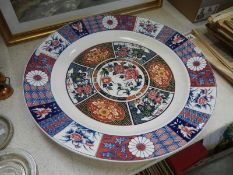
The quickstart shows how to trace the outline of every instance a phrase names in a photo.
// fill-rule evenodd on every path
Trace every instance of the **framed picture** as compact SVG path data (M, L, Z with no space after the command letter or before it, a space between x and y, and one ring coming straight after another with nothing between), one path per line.
M0 0L0 30L5 41L7 45L11 45L45 36L49 34L58 28L62 26L71 21L87 16L106 13L133 14L154 8L162 7L162 0L96 0Z

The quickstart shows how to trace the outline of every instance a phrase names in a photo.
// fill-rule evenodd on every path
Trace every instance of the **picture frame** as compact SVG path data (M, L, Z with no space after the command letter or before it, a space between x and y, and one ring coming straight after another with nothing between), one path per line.
M106 0L88 0L91 1L98 1L99 4L79 9L64 12L60 12L52 15L43 17L34 15L34 20L32 14L31 16L30 11L34 10L33 7L39 7L37 6L29 6L27 11L27 5L22 5L19 7L24 9L15 8L15 6L22 1L29 2L33 2L26 0L2 0L0 3L0 32L5 42L8 46L28 41L42 37L44 37L55 31L57 29L72 21L88 16L100 14L117 14L130 15L134 14L148 10L158 8L162 6L163 0L113 0L110 2L106 2ZM37 0L33 0L38 3L45 2L49 2L51 1ZM83 1L81 0L65 0L68 1ZM50 2L55 2L60 0L54 0ZM31 18L33 19L26 19Z

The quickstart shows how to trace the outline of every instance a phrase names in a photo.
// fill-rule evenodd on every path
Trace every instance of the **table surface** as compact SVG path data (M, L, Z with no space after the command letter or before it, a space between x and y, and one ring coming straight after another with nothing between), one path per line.
M100 175L119 175L134 174L144 169L160 160L165 158L145 162L125 164L127 163L109 163L90 159L73 153L63 148L51 140L41 132L33 120L24 102L22 83L22 78L24 73L24 69L29 57L33 51L44 39L41 39L9 47L6 46L0 37L0 71L10 77L14 91L13 96L6 100L0 102L0 114L11 119L13 123L15 131L12 141L8 147L11 148L21 148L31 153L38 164L39 174L46 175L56 174L57 175L73 175L77 174ZM207 124L205 128L198 137L196 141L221 128L233 122L233 110L232 106L233 102L233 87L220 76L219 74L215 73L217 81L217 96L216 107L213 115ZM192 28L205 25L203 23L195 24L195 25L190 22L172 6L165 0L162 8L138 14L138 16L149 18L174 28L182 33L186 33L190 32Z

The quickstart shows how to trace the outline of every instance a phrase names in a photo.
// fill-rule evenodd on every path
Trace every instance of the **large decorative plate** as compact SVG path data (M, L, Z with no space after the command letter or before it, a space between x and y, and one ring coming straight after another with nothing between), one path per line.
M214 107L216 95L216 82L211 68L201 51L196 47L183 35L168 27L151 20L133 16L108 16L100 15L82 19L62 27L48 37L35 51L31 57L26 68L24 78L24 93L27 105L34 119L42 130L57 143L76 153L98 159L105 160L131 162L154 159L177 151L192 141L203 128L210 117Z

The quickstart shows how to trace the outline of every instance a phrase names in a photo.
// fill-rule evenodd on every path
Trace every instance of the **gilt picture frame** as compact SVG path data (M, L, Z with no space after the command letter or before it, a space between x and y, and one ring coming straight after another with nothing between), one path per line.
M57 0L51 0L47 1L43 0L35 0L31 1L25 0L4 0L0 2L0 31L5 42L8 46L28 41L42 37L44 37L48 35L57 29L74 20L88 16L100 14L104 14L108 13L115 14L131 15L148 10L161 7L163 0L114 0L110 2L106 0L89 0L85 1L79 0L67 0L63 1ZM81 3L86 2L83 4Z

